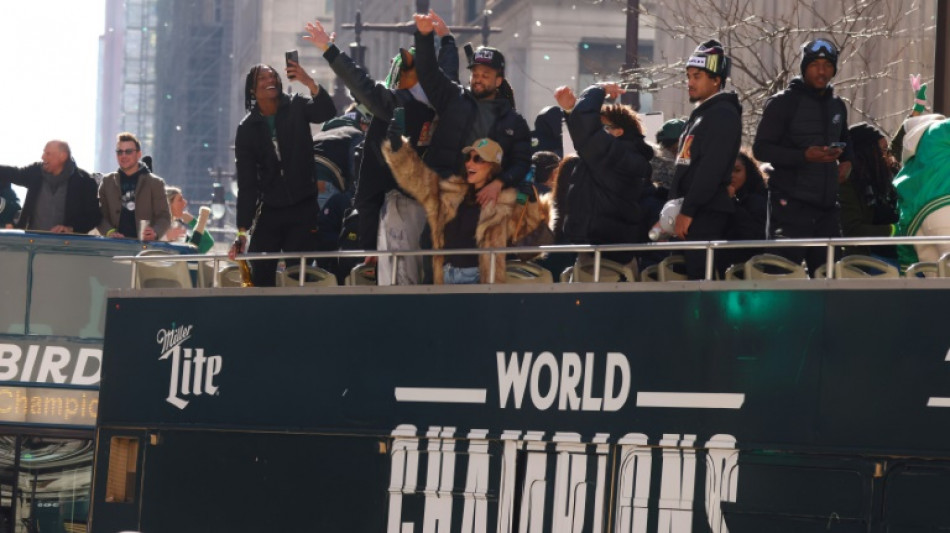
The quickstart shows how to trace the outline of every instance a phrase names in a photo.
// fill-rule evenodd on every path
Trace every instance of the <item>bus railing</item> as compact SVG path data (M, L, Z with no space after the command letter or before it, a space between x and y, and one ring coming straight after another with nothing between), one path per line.
M826 279L834 279L835 250L842 247L857 246L867 247L882 246L930 244L950 244L950 236L928 236L924 237L876 237L820 239L781 239L777 240L666 242L634 244L586 245L557 245L522 247L453 249L449 250L345 250L322 252L298 252L239 254L234 259L247 261L270 260L298 261L302 273L309 261L323 259L365 258L376 257L378 261L387 260L393 265L391 283L395 285L398 260L404 257L443 255L469 255L488 254L490 259L489 283L494 283L496 276L495 258L499 254L561 254L566 253L591 254L593 258L593 282L599 282L603 254L614 252L647 252L658 253L701 250L705 252L705 281L713 280L716 251L722 250L743 249L755 249L767 251L771 249L804 248L824 247L826 251ZM214 274L213 287L220 287L220 263L232 263L226 253L206 254L127 256L115 256L116 261L131 262L133 287L137 274L137 265L143 262L212 261ZM305 276L300 275L299 286L305 286Z

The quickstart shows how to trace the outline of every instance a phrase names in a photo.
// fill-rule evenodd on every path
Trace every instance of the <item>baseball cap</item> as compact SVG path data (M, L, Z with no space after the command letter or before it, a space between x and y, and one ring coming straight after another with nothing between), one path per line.
M488 138L477 139L471 146L465 147L462 151L463 155L474 151L484 160L491 163L495 163L501 165L503 156L503 150L498 143Z
M470 69L477 65L484 65L492 68L498 71L501 76L504 76L505 66L505 60L503 54L494 47L480 46L471 57L467 68Z

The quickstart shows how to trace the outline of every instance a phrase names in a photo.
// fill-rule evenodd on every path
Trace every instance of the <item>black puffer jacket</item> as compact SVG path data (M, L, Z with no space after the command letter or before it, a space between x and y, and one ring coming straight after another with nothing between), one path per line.
M314 154L310 123L321 123L336 116L336 109L327 91L322 86L317 96L313 99L296 94L281 96L275 123L280 154L279 158L271 139L266 121L256 106L242 120L237 129L235 143L235 154L238 186L237 211L237 226L243 228L250 228L259 202L277 208L295 205L317 195L317 187L314 172Z
M415 37L416 57L416 68L420 83L439 116L439 133L434 137L425 161L443 178L460 173L464 162L461 150L475 138L470 138L479 111L479 102L470 90L449 79L438 67L434 45L434 34L423 35L416 31ZM531 134L527 123L509 102L492 102L495 119L486 137L498 142L504 152L503 169L499 176L505 187L516 186L522 182L531 165Z
M344 83L358 101L366 106L374 116L366 135L354 202L359 217L358 234L360 249L375 250L377 246L377 232L380 212L386 193L398 187L380 149L395 108L400 107L405 109L405 130L411 144L427 163L431 164L427 150L432 141L437 123L435 111L427 104L417 101L409 89L391 89L371 78L367 72L347 55L331 44L324 55L334 72ZM457 48L453 37L447 36L442 39L439 54L439 67L450 77L457 80L459 65Z
M649 183L652 170L649 162L655 154L639 132L625 132L621 138L614 137L604 130L599 116L606 96L602 87L592 86L581 94L574 108L567 116L568 129L580 160L571 173L567 201L568 208L564 223L564 233L569 241L576 244L612 244L637 242L642 237L640 229L641 214L639 202L643 185Z
M697 106L690 115L681 138L676 161L676 169L670 191L670 199L684 197L681 213L693 218L700 209L726 213L734 212L735 206L726 189L731 182L731 175L741 144L742 133L741 124L741 106L735 93L729 92L719 92Z
M847 109L843 101L833 94L833 87L829 86L821 93L809 87L797 76L790 83L787 89L769 98L766 102L753 145L755 157L761 161L771 163L774 169L769 179L769 188L785 196L822 208L832 207L837 203L838 187L838 163L810 163L805 160L805 150L812 146L827 146L832 142L840 141L848 144L838 161L850 161L853 153L847 123Z

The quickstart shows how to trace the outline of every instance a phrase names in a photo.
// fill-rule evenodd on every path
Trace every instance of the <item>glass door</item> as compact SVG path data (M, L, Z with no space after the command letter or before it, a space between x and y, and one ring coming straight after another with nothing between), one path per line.
M74 439L50 437L22 436L20 440L19 457L16 480L17 492L13 502L15 514L15 533L78 533L87 531L94 447L92 439ZM3 491L0 495L0 506L6 506L6 480L1 478ZM0 533L5 531L0 524Z

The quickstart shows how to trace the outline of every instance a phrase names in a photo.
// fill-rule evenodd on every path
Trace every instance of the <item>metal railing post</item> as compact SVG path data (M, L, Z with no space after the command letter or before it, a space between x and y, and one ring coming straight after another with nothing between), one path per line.
M594 283L599 282L600 275L601 252L599 248L594 250Z
M832 279L834 274L834 270L835 266L834 261L834 246L831 242L827 245L826 258L826 279Z

